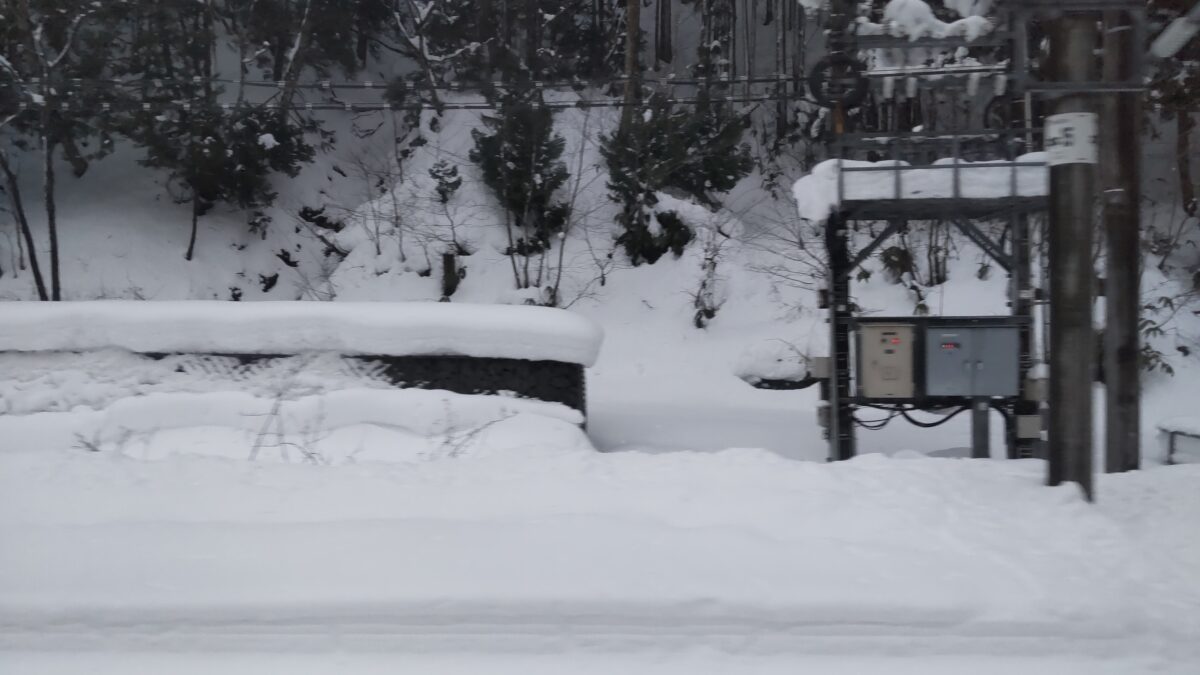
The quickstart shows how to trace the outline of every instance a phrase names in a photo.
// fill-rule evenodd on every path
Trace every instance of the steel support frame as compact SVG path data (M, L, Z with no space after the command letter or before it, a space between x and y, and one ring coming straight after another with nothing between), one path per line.
M1012 315L1027 318L1020 331L1020 395L1006 419L1006 436L1009 459L1031 458L1035 456L1039 439L1022 439L1018 437L1017 418L1023 415L1038 415L1040 406L1031 394L1029 377L1034 361L1033 321L1034 293L1032 279L1031 237L1029 217L1025 214L1016 214L1011 217L1012 267L1010 278L1010 307Z
M850 385L851 365L851 349L850 332L853 318L850 295L850 276L851 264L846 221L840 213L834 212L826 222L825 239L828 263L830 351L830 385L828 389L828 426L830 450L829 461L852 459L856 453L853 396Z
M830 337L830 378L828 384L822 386L822 398L828 403L827 438L830 444L829 461L851 459L856 453L856 437L854 424L855 396L851 388L852 344L850 337L855 321L850 293L850 282L853 270L865 262L886 240L907 228L908 220L895 219L852 258L850 252L848 224L853 218L845 213L835 211L826 222L825 238L828 266L828 302ZM1021 327L1019 359L1021 394L1017 399L999 403L1005 414L1006 451L1009 459L1034 457L1035 439L1018 439L1017 415L1037 414L1039 403L1030 400L1027 379L1033 364L1032 308L1033 302L1029 216L1023 212L1013 212L1009 215L1011 252L1007 252L971 222L955 219L954 223L992 259L1010 274L1010 306L1012 315L1029 318ZM988 409L980 412L977 401L973 418L973 457L988 453L988 439L980 436L988 433Z
M828 300L830 339L830 379L821 383L822 397L828 403L827 434L830 445L829 460L834 461L852 458L856 453L854 393L851 389L851 331L854 320L850 295L850 280L853 269L865 262L884 241L906 227L908 218L888 218L888 226L851 260L847 225L854 217L851 213L836 212L827 220L825 236L828 265ZM1032 319L1033 301L1029 218L1026 210L998 209L997 216L1007 210L1011 229L1011 253L1006 254L1003 248L962 216L948 218L1010 275L1010 308L1013 315ZM1036 414L1039 405L1028 392L1028 375L1033 364L1033 330L1031 320L1023 323L1020 335L1020 397L1004 402L1007 453L1010 458L1032 457L1036 440L1017 438L1017 415ZM1023 7L1008 15L1010 31L1002 37L1012 40L1014 67L1011 71L1018 92L1026 92L1032 83L1029 77L1029 46L1026 22L1032 8ZM987 454L989 407L984 401L973 401L973 456ZM833 4L829 38L833 52L846 50L845 16L850 14L851 3L840 0ZM836 146L834 155L845 157L847 148ZM1124 0L1091 0L1095 2L1120 2ZM839 136L833 145L840 146L842 140ZM1136 28L1141 29L1140 21L1135 20Z

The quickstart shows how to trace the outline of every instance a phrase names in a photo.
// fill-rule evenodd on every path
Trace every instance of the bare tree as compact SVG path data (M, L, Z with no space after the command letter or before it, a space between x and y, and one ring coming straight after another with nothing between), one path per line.
M43 193L49 242L50 272L50 300L58 301L62 298L55 190L54 150L59 141L52 131L52 112L58 101L58 96L52 83L58 74L60 66L71 52L80 29L96 10L94 5L82 6L70 19L57 47L50 44L46 34L48 16L32 11L29 0L19 0L14 18L18 26L18 32L26 37L27 46L41 81L41 91L34 95L39 110L38 143L41 154L43 175Z

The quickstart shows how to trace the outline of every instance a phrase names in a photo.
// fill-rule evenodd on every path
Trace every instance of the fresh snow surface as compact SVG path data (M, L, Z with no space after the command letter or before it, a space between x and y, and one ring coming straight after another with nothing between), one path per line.
M1200 518L1200 467L1178 466L1100 478L1100 504L1085 504L1074 487L1045 488L1043 463L870 457L829 465L791 461L753 449L710 453L594 453L566 431L525 416L495 426L500 438L432 458L335 466L262 463L216 456L182 456L146 461L120 450L5 449L0 460L0 671L41 673L39 657L69 670L71 654L99 651L101 665L133 652L145 663L229 658L250 652L368 659L371 653L430 660L423 672L442 672L436 659L596 656L660 666L706 654L732 667L737 657L768 665L842 662L843 672L906 672L927 660L980 673L1019 654L1007 672L1091 672L1081 664L1122 664L1125 668L1094 672L1183 672L1200 664L1200 546L1192 528ZM218 456L223 437L210 436L202 446Z
M839 175L843 199L851 200L948 198L955 197L955 173L959 180L958 196L965 198L996 198L1010 196L1040 196L1048 194L1048 172L1045 166L1016 166L1006 161L957 162L958 169L934 169L911 166L904 162L892 160L877 162L831 159L817 164L809 174L794 183L793 192L801 218L815 222L825 220L838 205ZM1044 153L1039 152L1020 155L1015 163L1044 164ZM956 163L952 157L935 161L935 165L950 165ZM873 171L842 171L851 168L873 168Z
M0 351L80 351L122 349L139 352L293 354L320 350L345 354L399 355L442 354L555 361L592 365L599 350L602 333L596 325L581 316L557 309L531 306L474 305L461 303L271 302L238 303L215 301L91 301L52 303L5 303L0 312Z
M1194 416L1178 416L1164 419L1157 424L1157 428L1160 432L1160 444L1164 458L1170 454L1173 463L1200 463L1200 417ZM1174 446L1174 453L1170 453L1172 442ZM1172 431L1176 435L1171 439Z
M956 2L955 9L963 18L950 22L943 22L935 16L931 7L922 0L890 0L884 8L883 24L876 24L861 16L857 21L857 30L860 34L869 35L887 34L898 37L907 37L913 40L925 37L941 38L960 36L973 40L992 31L993 25L978 10L966 8L977 3L973 0L948 0L947 5Z
M46 653L12 652L0 654L0 665L16 673L33 673L37 675L209 675L259 675L281 673L293 675L391 675L412 673L438 675L611 675L624 672L639 675L789 675L816 673L824 675L1114 675L1195 675L1190 664L1174 665L1155 657L1118 658L1077 655L1068 657L1011 655L982 658L971 656L844 656L777 654L762 656L745 656L704 648L636 655L552 650L546 655L491 653L434 654L385 652L359 649L314 653L301 646L287 652L189 653L185 655L157 652L106 652Z
M284 387L271 396L217 390L199 393L151 393L120 399L108 406L91 399L76 402L72 409L21 414L0 413L0 451L72 447L99 450L112 449L147 458L193 453L260 459L334 464L381 458L394 460L432 456L472 440L479 432L516 417L533 416L554 428L577 426L584 421L580 412L559 404L503 396L455 394L451 392L416 389L347 389L307 395L302 385L295 390Z
M990 13L994 2L993 0L942 0L945 7L954 11L962 17L981 16L985 16Z
M764 380L801 380L808 374L807 359L793 346L782 341L770 341L752 345L743 353L734 370L736 376L750 383L754 383Z
M1200 416L1180 416L1164 419L1158 423L1158 427L1165 431L1196 435L1200 437Z

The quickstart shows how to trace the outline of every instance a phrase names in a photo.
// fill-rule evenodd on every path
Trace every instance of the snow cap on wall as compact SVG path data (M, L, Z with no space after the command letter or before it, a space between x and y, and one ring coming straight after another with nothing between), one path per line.
M114 349L156 353L220 353L287 354L322 351L339 353L400 356L436 354L557 361L592 366L602 341L602 329L586 318L564 310L534 306L479 305L460 303L290 302L156 301L90 301L86 302L9 302L0 312L0 351L82 351Z

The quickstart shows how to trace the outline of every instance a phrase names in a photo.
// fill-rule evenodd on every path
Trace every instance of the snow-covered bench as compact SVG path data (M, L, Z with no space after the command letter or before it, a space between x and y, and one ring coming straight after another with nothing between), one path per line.
M13 302L0 304L0 400L0 414L38 412L38 396L61 398L41 410L102 404L122 394L188 389L190 379L239 381L258 395L278 386L281 377L302 390L330 390L354 386L440 389L462 394L499 394L563 404L585 413L584 369L596 359L602 332L587 319L563 310L542 307L435 303L368 303L179 301L175 302L98 301L53 303ZM37 385L55 392L31 393ZM97 380L102 369L110 373Z
M1200 461L1200 417L1193 417L1183 416L1170 418L1160 421L1157 427L1160 433L1165 437L1166 451L1166 464L1172 464L1179 462L1181 457L1191 457L1190 461Z

